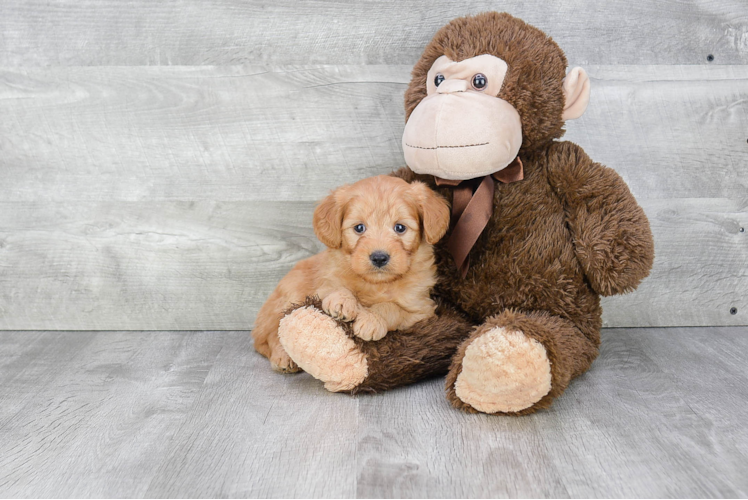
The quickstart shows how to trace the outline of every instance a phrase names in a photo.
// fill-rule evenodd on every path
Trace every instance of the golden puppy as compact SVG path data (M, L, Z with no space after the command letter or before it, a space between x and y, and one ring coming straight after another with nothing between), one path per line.
M313 219L315 234L329 249L298 263L281 281L260 310L252 333L256 351L269 358L275 370L287 372L299 371L279 342L278 328L285 311L293 304L303 303L307 296L320 296L323 310L335 318L351 322L354 333L364 340L380 340L388 331L406 328L434 314L435 304L430 298L430 291L435 282L435 269L432 245L442 237L448 228L450 216L448 203L424 184L418 182L410 184L398 178L382 175L337 188L316 207Z

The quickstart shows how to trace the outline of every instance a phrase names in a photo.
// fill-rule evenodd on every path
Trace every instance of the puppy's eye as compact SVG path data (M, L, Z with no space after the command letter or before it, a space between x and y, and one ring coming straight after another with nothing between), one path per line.
M354 231L358 234L361 234L365 232L366 228L364 224L358 224L353 227Z
M397 223L394 227L395 232L399 234L403 234L407 229L405 225Z
M434 84L438 87L445 79L444 75L441 74L437 74L434 80Z
M475 75L474 75L472 80L472 84L473 88L477 90L484 90L487 84L487 78L484 74L480 73L479 73Z

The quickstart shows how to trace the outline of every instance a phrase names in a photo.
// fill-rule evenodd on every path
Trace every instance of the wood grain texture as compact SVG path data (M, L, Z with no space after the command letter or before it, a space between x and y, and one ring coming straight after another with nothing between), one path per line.
M660 200L641 200L641 204L649 218L655 240L655 262L651 274L635 292L626 295L603 298L603 326L633 326L748 325L748 234L744 231L748 217L748 200L667 198Z
M44 387L53 382L60 372L60 367L56 360L69 360L77 358L96 335L90 332L81 332L64 337L56 337L46 332L27 332L27 339L20 335L0 335L0 402L0 428L35 396L35 392L29 391L28 387ZM55 342L49 341L54 338Z
M451 407L444 397L444 380L439 379L381 394L360 398L359 437L357 464L357 498L567 498L571 495L553 462L553 451L546 446L544 432L538 427L534 418L498 418L486 415L468 415Z
M52 497L66 496L79 497L93 496L106 497L120 496L124 490L131 496L143 496L156 467L163 462L163 450L172 440L175 432L185 417L226 338L206 333L177 332L123 333L60 332L55 334L43 333L37 343L42 341L51 348L37 357L22 357L31 367L18 370L2 367L10 374L18 374L3 391L3 403L19 409L4 416L1 422L0 492L4 496L23 496L34 490L33 496ZM46 366L55 366L55 378L35 378L29 375ZM2 334L3 344L12 339L10 334ZM74 348L78 350L67 357L60 357ZM82 347L80 338L87 341Z
M594 0L546 2L542 0L466 1L457 3L445 0L328 1L312 0L269 2L265 0L244 1L216 0L208 4L171 0L156 3L140 0L123 3L113 0L59 0L51 4L37 0L5 0L0 6L0 66L113 65L217 65L250 63L297 64L315 63L334 64L413 64L437 29L456 17L491 10L506 11L546 31L563 46L572 61L585 64L703 64L708 54L715 55L714 64L748 63L748 12L742 0L699 0L636 2L621 0L598 2Z
M293 263L321 249L309 225L313 204L335 186L401 167L402 93L408 81L409 66L107 67L4 69L0 74L0 200L0 329L248 329L262 301ZM658 251L653 275L635 294L605 300L604 322L609 326L746 325L746 251L746 224L748 97L748 66L592 66L593 98L585 116L568 124L567 138L581 144L593 159L617 169L651 217Z
M745 456L740 437L723 430L717 422L731 422L732 400L737 398L742 412L747 400L741 397L743 391L735 391L724 385L725 378L740 380L747 375L744 356L725 359L713 351L703 351L687 365L682 363L670 368L665 352L676 358L686 359L693 346L707 344L733 350L744 343L746 329L705 329L616 329L603 331L601 354L590 371L575 381L551 412L536 415L538 428L543 429L547 446L554 450L554 464L573 497L608 496L636 497L744 497L748 492L748 481L744 473ZM694 378L701 378L710 391L718 393L712 400L717 406L697 408L690 402L701 390L689 384ZM719 373L718 367L728 367L726 373ZM568 418L570 412L582 419Z
M0 72L0 146L0 199L7 200L284 200L317 200L339 183L352 182L376 172L388 172L402 165L403 92L408 78L405 67L354 67L104 68L8 69Z
M146 497L208 497L302 498L307 497L346 498L355 495L355 464L357 452L358 401L345 395L326 392L318 381L306 374L283 375L271 371L267 360L254 352L249 332L232 332L228 334L216 332L218 336L227 335L227 341L186 419L162 453L165 459L157 469L145 493Z
M627 67L606 66L588 68L592 78L591 102L584 115L576 121L567 122L565 139L580 144L594 160L618 170L638 199L689 198L727 198L740 202L745 200L748 189L748 166L745 161L748 153L748 66L730 67L645 66Z
M410 66L313 66L303 67L157 68L68 68L0 70L0 199L7 201L72 200L318 200L335 186L402 167L403 93L409 80ZM581 119L567 123L567 138L582 145L592 158L619 171L639 198L720 198L743 199L748 188L748 171L745 160L748 150L748 66L707 67L697 66L589 66L593 91L591 104Z
M590 371L575 382L550 410L518 419L478 415L467 425L443 399L442 380L360 400L361 410L373 412L371 418L361 420L360 432L363 445L359 449L359 496L392 498L435 497L718 497L745 496L748 488L744 472L745 432L733 433L735 408L746 409L745 390L730 388L746 378L744 350L727 360L715 348L699 352L698 347L708 345L734 350L745 344L745 329L613 330L603 330L601 355ZM708 398L711 404L695 409L689 400ZM434 408L426 415L417 401L430 400ZM698 377L698 390L688 383ZM669 358L679 359L675 366L669 365ZM483 436L480 440L470 439L476 434ZM683 345L689 354L680 354ZM709 365L705 371L693 369Z
M0 418L0 495L10 497L387 497L746 497L748 488L744 465L748 456L748 434L743 423L748 406L748 330L744 327L664 329L604 329L601 354L589 372L575 381L551 409L521 418L470 415L451 408L444 398L442 378L377 395L350 396L329 393L307 374L283 375L272 372L267 361L251 350L250 332L0 332L0 344L15 362L0 358L0 375L14 390L0 393L1 404L15 409ZM55 377L49 377L48 366L57 367Z
M3 204L0 219L0 256L7 265L0 266L0 329L35 328L66 329L230 329L250 326L258 309L278 281L295 262L321 250L321 244L314 238L310 223L311 203L182 203L178 202L93 204L84 202L63 204ZM604 300L604 319L606 326L746 324L748 284L744 263L748 260L748 247L740 221L746 219L746 208L727 200L678 199L643 202L654 231L657 255L653 272L637 292ZM734 306L739 314L729 314Z
M259 307L283 275L299 260L318 252L322 248L311 230L311 203L206 202L124 202L96 203L84 202L50 203L38 202L32 204L0 203L0 329L32 329L43 324L45 329L70 330L129 330L210 329L250 328Z
M66 203L0 203L0 329L160 330L179 329L235 329L251 327L257 311L283 275L298 261L323 249L311 230L312 202L112 202L108 203L70 202ZM649 216L656 242L656 258L652 275L633 293L603 300L605 326L746 325L748 314L747 232L739 232L748 216L747 206L724 199L643 200L642 205ZM729 313L734 306L738 314Z
M733 440L718 446L707 448L707 452L713 455L719 454L723 449L738 450L742 456L735 456L737 460L726 460L725 468L741 471L748 457L748 447L745 440L748 436L748 428L743 424L726 419L723 415L742 407L742 402L748 400L747 385L741 382L740 377L735 375L733 367L743 366L743 373L747 373L742 353L748 352L748 335L733 335L730 328L704 329L702 334L676 349L664 342L656 343L639 340L642 349L646 349L664 372L671 375L678 388L684 390L684 399L691 408L702 416L705 431L711 435L725 435L734 436ZM714 359L713 363L701 364L702 356L705 352ZM715 341L712 337L726 336L728 341ZM689 329L677 329L674 334L688 333ZM640 339L646 332L638 333L636 338ZM701 390L708 386L712 386L708 391ZM700 369L687 369L697 367Z

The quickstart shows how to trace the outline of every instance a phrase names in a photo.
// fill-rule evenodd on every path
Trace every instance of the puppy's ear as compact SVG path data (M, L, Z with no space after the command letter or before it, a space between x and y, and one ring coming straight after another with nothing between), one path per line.
M331 193L319 203L315 210L313 217L313 227L316 235L321 242L330 248L336 249L341 247L342 243L342 233L341 229L344 212L345 199L343 199L348 187L347 185L338 188Z
M448 202L441 196L436 193L422 182L412 182L411 188L415 194L418 201L419 211L421 215L425 239L428 243L433 244L437 243L444 235L449 227L450 219L450 208Z

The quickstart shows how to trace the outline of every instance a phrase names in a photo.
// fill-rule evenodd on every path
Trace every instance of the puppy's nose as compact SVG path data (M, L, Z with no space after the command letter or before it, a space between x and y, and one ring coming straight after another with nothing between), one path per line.
M386 265L390 258L389 254L383 251L376 251L370 254L370 260L374 266L380 268Z

